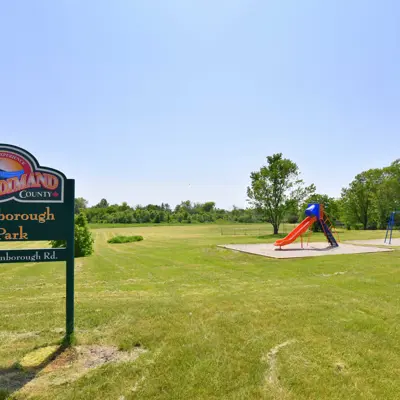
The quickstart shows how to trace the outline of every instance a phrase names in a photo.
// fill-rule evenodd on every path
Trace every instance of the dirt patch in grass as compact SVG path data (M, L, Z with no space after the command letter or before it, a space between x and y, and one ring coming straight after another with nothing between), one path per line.
M277 365L277 356L280 349L289 345L295 342L295 340L289 340L287 341L282 343L276 346L269 351L266 357L266 359L269 365L269 369L267 374L265 378L266 378L266 381L272 384L277 385L278 383L277 368L276 363Z
M266 391L272 390L278 392L280 399L286 399L286 393L285 388L281 387L280 382L277 363L278 354L281 349L292 344L296 342L296 340L292 339L279 344L271 349L264 358L262 359L268 363L268 370L266 371L264 379L265 379L264 387Z
M349 271L337 271L339 272L335 272L331 274L321 274L320 276L326 277L330 277L339 275L343 275L347 273Z
M60 353L43 367L44 361L41 356L49 357L48 353L54 350L52 346L36 350L31 353L26 355L16 367L8 370L0 371L0 392L10 393L17 392L27 397L44 390L52 386L56 386L75 381L90 371L106 364L136 361L135 360L147 350L140 348L136 348L131 351L121 351L116 347L110 346L91 345L87 346L78 346L64 350Z

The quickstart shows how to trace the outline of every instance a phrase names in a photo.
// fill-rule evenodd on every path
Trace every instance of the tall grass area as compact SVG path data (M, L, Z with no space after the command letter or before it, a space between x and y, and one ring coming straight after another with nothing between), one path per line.
M46 400L63 399L247 399L398 399L400 391L399 370L400 363L399 286L400 251L384 253L344 255L284 260L265 258L218 248L217 244L274 242L269 226L262 235L222 235L218 225L106 228L93 230L96 251L92 257L76 259L76 335L78 344L117 345L120 349L131 350L138 346L149 350L132 363L105 365L72 382L61 385L54 384L32 394L32 398ZM58 343L63 336L65 312L65 268L63 263L1 264L0 309L0 376L34 348ZM384 238L383 231L343 231L340 240ZM106 242L116 235L145 237L144 241L114 245ZM313 234L312 240L324 240L320 234ZM13 398L25 398L16 391Z

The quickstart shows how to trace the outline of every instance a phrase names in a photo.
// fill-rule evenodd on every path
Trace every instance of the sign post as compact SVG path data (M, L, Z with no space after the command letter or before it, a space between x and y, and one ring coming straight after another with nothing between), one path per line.
M66 339L69 345L74 333L74 254L75 250L74 229L74 208L75 188L74 181L69 182L69 194L71 198L71 204L68 211L70 215L71 223L67 239L67 243L66 276ZM67 186L68 188L68 181Z
M65 344L71 344L74 332L74 220L75 180L67 179L63 173L54 169L41 166L33 155L19 147L6 144L0 144L0 242L16 242L60 240L66 242L66 248L22 249L0 249L0 263L35 262L45 262L66 261L66 329Z

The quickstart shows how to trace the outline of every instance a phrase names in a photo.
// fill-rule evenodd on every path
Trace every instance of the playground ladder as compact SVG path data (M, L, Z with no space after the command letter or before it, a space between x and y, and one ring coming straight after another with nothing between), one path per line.
M320 223L325 235L327 238L329 243L334 247L338 247L338 244L336 240L333 235L332 231L331 230L326 223L326 222L323 217L321 220L320 218ZM328 218L327 217L327 221L330 222Z
M325 222L329 224L329 228L333 235L336 235L337 239L337 242L340 242L340 238L338 233L336 229L330 220L328 215L325 213L324 212L324 217L326 218Z

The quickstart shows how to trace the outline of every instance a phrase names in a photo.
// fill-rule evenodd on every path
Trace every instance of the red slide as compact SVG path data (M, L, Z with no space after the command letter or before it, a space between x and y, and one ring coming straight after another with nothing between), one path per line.
M314 216L312 217L308 217L304 219L301 223L288 234L285 238L277 240L274 244L276 246L283 246L291 243L297 239L301 234L305 233L312 224L316 221L316 217Z

